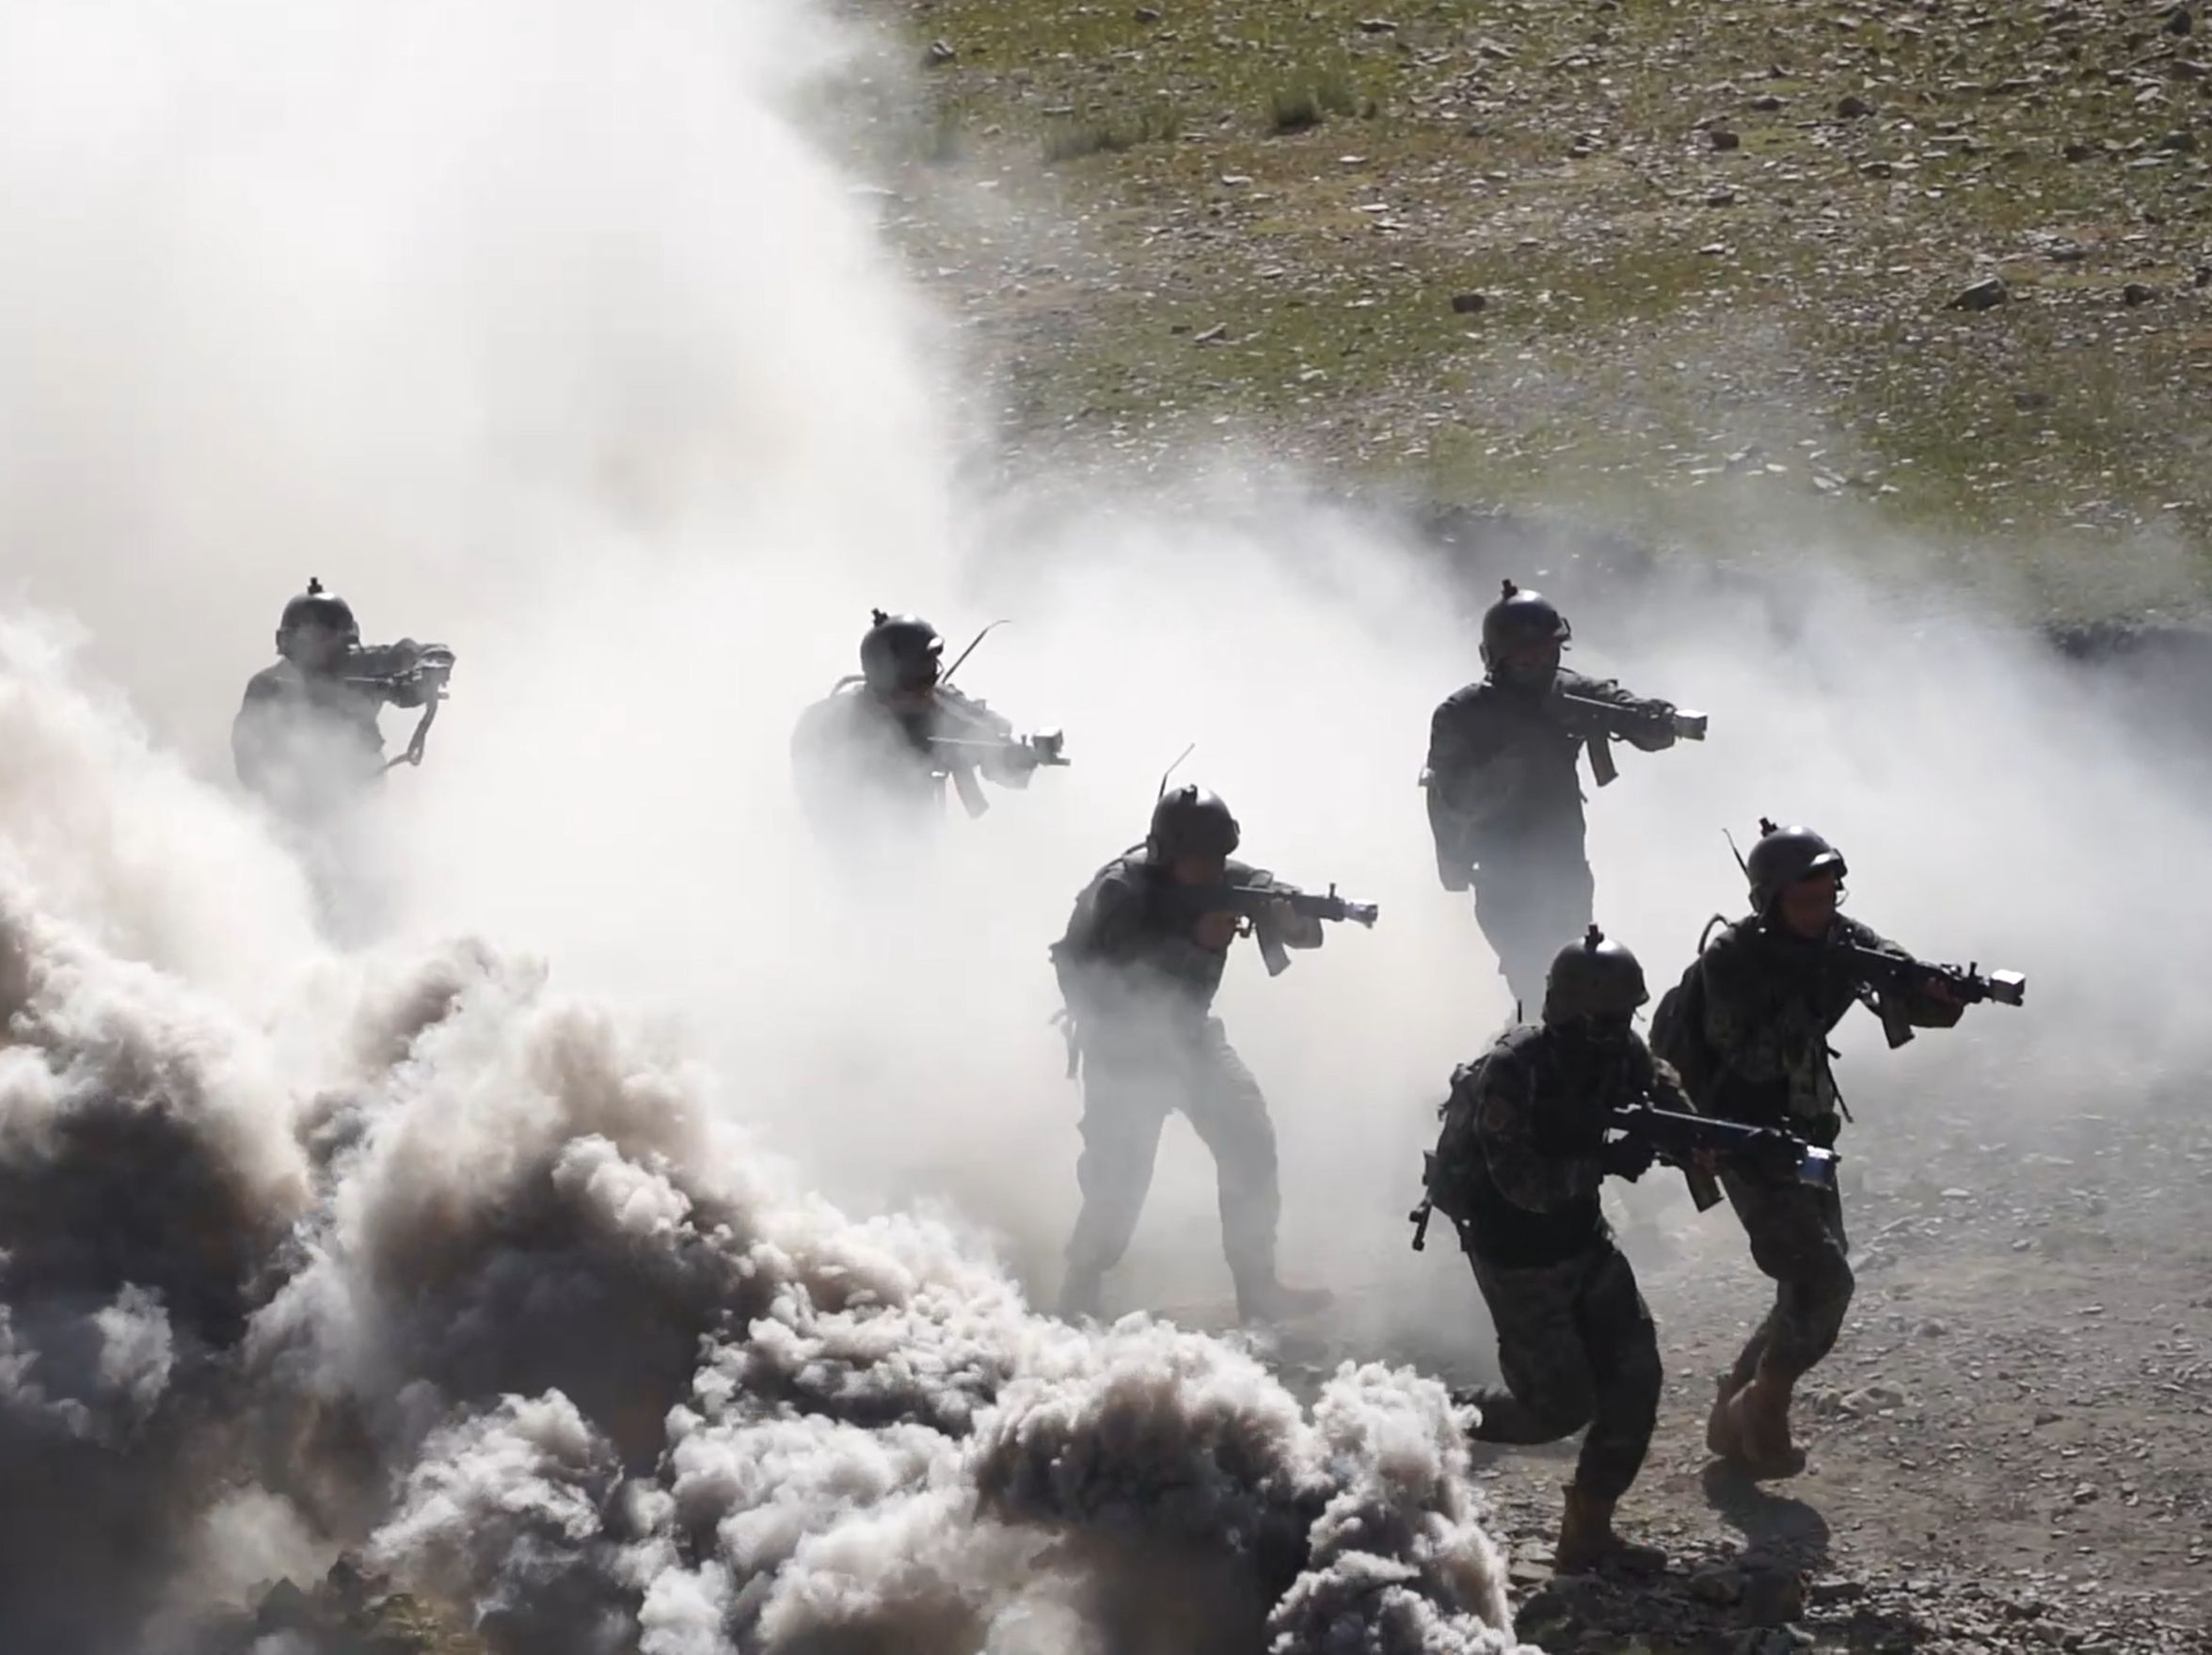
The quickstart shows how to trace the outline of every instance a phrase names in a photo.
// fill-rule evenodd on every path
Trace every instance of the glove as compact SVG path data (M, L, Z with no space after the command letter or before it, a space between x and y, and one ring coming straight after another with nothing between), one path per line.
M1600 1149L1599 1158L1601 1169L1606 1174L1634 1181L1652 1166L1656 1158L1655 1151L1649 1143L1634 1138L1623 1137L1607 1141Z

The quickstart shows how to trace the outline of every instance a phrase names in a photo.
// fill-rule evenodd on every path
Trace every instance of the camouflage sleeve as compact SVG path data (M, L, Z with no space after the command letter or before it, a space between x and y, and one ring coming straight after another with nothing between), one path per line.
M1001 786L1016 789L1028 788L1035 767L1017 742L1012 723L981 701L945 687L937 691L938 712L931 732L936 736L979 743L976 747L954 751L981 773Z
M1459 835L1485 824L1509 809L1521 788L1523 764L1506 730L1492 717L1488 717L1469 691L1461 691L1440 705L1433 715L1427 763L1427 781L1432 826L1439 833L1440 858L1446 833ZM1460 859L1472 863L1472 853Z
M1965 1012L1963 1004L1947 1003L1923 990L1899 995L1886 993L1877 994L1882 1002L1902 1005L1907 1022L1917 1027L1938 1028L1955 1027ZM1867 925L1849 918L1839 918L1838 925L1854 943L1908 959L1917 958Z
M272 759L274 702L265 695L258 695L250 689L232 724L231 740L234 771L240 783L250 790L260 791L268 778Z
M1493 1184L1509 1201L1531 1212L1548 1212L1597 1191L1603 1181L1602 1167L1595 1157L1557 1157L1544 1154L1536 1144L1534 1117L1536 1103L1528 1072L1522 1064L1501 1056L1487 1064L1479 1080L1474 1112L1476 1136Z
M1656 1107L1671 1113L1695 1114L1699 1111L1688 1095L1677 1072L1672 1065L1653 1053L1642 1039L1634 1040L1631 1057L1631 1074L1642 1094L1648 1097Z
M1144 933L1142 892L1117 868L1097 879L1078 899L1059 948L1070 957L1085 961L1125 962L1140 952Z
M1822 1037L1806 1026L1806 1019L1778 990L1774 977L1731 931L1715 940L1702 959L1705 1038L1718 1063L1712 1102L1722 1115L1740 1119L1776 1115L1787 1109L1792 1061L1804 1039Z
M1583 679L1574 681L1571 692L1582 699L1601 702L1630 716L1611 722L1609 730L1642 751L1660 751L1675 745L1677 739L1672 721L1673 704L1634 694L1613 680Z
M421 708L429 698L429 685L406 676L421 660L423 647L412 638L403 638L388 648L394 664L404 663L406 671L399 676L381 681L374 687L373 693L386 703L402 709Z
M1317 918L1295 914L1286 909L1274 909L1261 923L1265 923L1286 948L1310 949L1321 947L1326 938L1322 921ZM1242 869L1233 876L1235 883L1247 885L1270 886L1281 883L1268 870L1258 868Z
M1106 1022L1127 1008L1133 992L1125 972L1143 958L1148 940L1142 892L1118 867L1103 874L1078 897L1063 937L1049 951L1065 1006L1082 1022Z
M232 726L231 740L234 770L240 783L257 793L264 788L278 763L286 689L272 672L263 672L249 679Z

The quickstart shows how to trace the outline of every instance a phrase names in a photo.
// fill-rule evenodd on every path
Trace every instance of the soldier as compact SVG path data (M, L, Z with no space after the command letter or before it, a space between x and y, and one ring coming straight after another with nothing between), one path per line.
M1636 1477L1649 1446L1663 1377L1654 1327L1627 1258L1616 1245L1600 1208L1600 1187L1608 1174L1633 1181L1651 1166L1652 1147L1631 1137L1606 1138L1609 1112L1648 1099L1666 1110L1689 1108L1672 1072L1633 1031L1631 1018L1647 997L1641 963L1592 925L1582 941L1559 950L1548 973L1540 1024L1512 1028L1484 1057L1456 1070L1428 1181L1432 1202L1455 1221L1494 1325L1504 1386L1459 1393L1481 1411L1475 1440L1518 1444L1552 1443L1588 1426L1566 1501L1554 1563L1561 1571L1579 1571L1609 1560L1647 1567L1662 1560L1657 1552L1623 1542L1611 1526L1615 1504Z
M232 731L233 762L240 782L287 821L299 826L328 820L360 797L388 769L378 720L382 705L424 708L423 718L401 760L418 764L454 659L450 649L407 639L380 648L363 649L351 606L311 578L307 590L285 605L274 641L281 659L249 679Z
M791 752L802 807L820 830L841 832L859 826L886 803L900 822L938 813L948 776L972 816L987 809L977 774L1008 788L1026 788L1038 767L1063 763L1057 731L1017 740L1008 720L941 681L942 637L921 617L876 611L860 644L861 674L840 680L829 696L804 709L793 735Z
M1678 738L1703 739L1704 718L1561 668L1561 657L1572 629L1551 601L1508 581L1483 618L1481 654L1487 676L1448 697L1434 712L1424 785L1440 877L1447 891L1474 890L1476 916L1519 1005L1536 1005L1544 993L1544 971L1555 951L1583 933L1593 915L1593 879L1585 855L1584 800L1578 784L1577 755L1586 745L1600 786L1613 778L1608 740L1620 738L1647 752L1672 747Z
M1837 912L1847 869L1842 854L1817 832L1761 821L1762 835L1744 862L1753 912L1717 932L1683 979L1681 1015L1655 1019L1655 1042L1679 1061L1704 1113L1753 1124L1782 1125L1823 1148L1837 1140L1841 1103L1830 1069L1828 1035L1855 1001L1864 999L1889 1020L1928 1028L1956 1025L1965 1006L1959 986L1939 968L1919 965L1867 927ZM1757 1267L1777 1284L1774 1305L1718 1387L1707 1436L1712 1453L1762 1474L1790 1474L1803 1466L1790 1438L1789 1413L1794 1383L1829 1353L1838 1336L1854 1287L1838 1194L1731 1164L1721 1168L1722 1186L1746 1231ZM1897 965L1876 984L1854 949L1876 950Z
M1218 796L1187 785L1158 799L1146 841L1106 865L1078 897L1065 934L1050 951L1065 1001L1073 1074L1079 1055L1084 1104L1078 1178L1084 1203L1069 1245L1060 1314L1070 1317L1097 1313L1105 1274L1121 1260L1136 1227L1152 1176L1159 1135L1170 1113L1183 1112L1215 1157L1223 1240L1241 1317L1249 1322L1312 1313L1331 1301L1328 1292L1286 1287L1276 1274L1276 1233L1280 1204L1275 1138L1263 1093L1210 1011L1233 940L1246 928L1225 894L1272 884L1270 875L1229 859L1241 841L1238 824ZM1283 899L1265 899L1249 916L1286 947L1311 950L1324 941L1319 920L1295 913Z

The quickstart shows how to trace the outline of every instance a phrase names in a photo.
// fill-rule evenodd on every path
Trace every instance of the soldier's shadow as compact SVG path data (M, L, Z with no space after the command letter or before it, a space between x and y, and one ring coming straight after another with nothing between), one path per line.
M1830 1528L1820 1511L1803 1501L1774 1493L1745 1473L1717 1460L1707 1466L1701 1482L1709 1504L1727 1524L1743 1536L1746 1559L1790 1563L1797 1567L1824 1567L1830 1563Z

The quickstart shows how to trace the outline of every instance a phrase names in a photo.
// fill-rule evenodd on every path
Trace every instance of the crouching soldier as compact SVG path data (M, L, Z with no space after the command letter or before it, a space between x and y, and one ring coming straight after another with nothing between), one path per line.
M1427 1181L1432 1203L1454 1220L1495 1327L1504 1385L1459 1393L1481 1416L1470 1434L1479 1441L1520 1444L1550 1443L1587 1428L1566 1499L1554 1566L1567 1573L1609 1562L1650 1567L1663 1560L1656 1550L1627 1544L1612 1528L1614 1507L1637 1476L1652 1437L1662 1377L1655 1329L1631 1267L1603 1217L1599 1192L1607 1175L1635 1180L1655 1159L1648 1143L1607 1136L1610 1112L1647 1099L1663 1109L1688 1110L1676 1079L1631 1028L1631 1017L1648 996L1636 956L1592 926L1583 941L1559 951L1548 973L1540 1023L1512 1029L1480 1058L1456 1070Z

